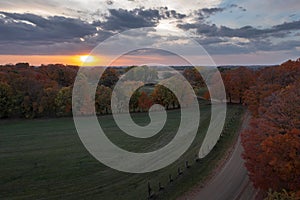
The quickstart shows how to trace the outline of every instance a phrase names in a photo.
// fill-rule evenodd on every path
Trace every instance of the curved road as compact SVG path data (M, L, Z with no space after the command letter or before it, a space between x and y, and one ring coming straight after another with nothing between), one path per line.
M234 150L231 156L221 170L221 171L216 174L202 189L195 193L182 196L180 199L193 200L239 200L237 199L246 200L253 200L256 193L248 177L246 168L244 166L244 161L241 156L243 149L241 144L240 137L239 137ZM247 113L244 118L242 126L239 132L243 130L248 126L250 115Z

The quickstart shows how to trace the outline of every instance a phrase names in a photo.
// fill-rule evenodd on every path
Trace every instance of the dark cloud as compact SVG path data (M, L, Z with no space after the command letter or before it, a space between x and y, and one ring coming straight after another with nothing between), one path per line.
M215 14L215 13L224 11L224 8L203 8L205 9L201 9L200 11L206 14L210 15Z
M151 9L138 8L133 10L117 9L110 9L108 14L104 16L104 20L89 23L80 19L59 16L45 17L27 13L20 14L16 13L0 12L0 46L5 46L5 48L1 48L0 53L11 54L44 54L48 48L49 53L57 54L64 53L62 54L74 53L74 51L79 50L93 49L97 44L115 33L134 28L151 27L155 27L161 19L173 18L180 20L187 16L165 8Z
M187 16L165 7L154 9L137 8L132 10L120 9L110 9L107 15L103 16L103 20L96 21L89 23L80 19L59 16L45 17L27 13L21 14L4 12L0 12L0 54L70 54L83 51L88 51L92 49L102 41L115 33L134 28L150 27L154 27L158 25L160 20L167 19L176 19L179 28L186 31L192 30L196 34L194 39L204 46L207 51L213 54L229 54L248 53L258 51L270 51L293 50L300 46L299 41L292 41L278 42L282 38L288 38L289 35L299 36L298 30L300 30L300 20L279 24L269 28L261 28L250 26L246 26L238 28L233 28L226 26L219 26L206 22L210 16L228 9L244 9L234 4L225 8L206 8L198 10L188 17L194 16L196 22L192 23L184 23L184 20ZM157 52L150 50L137 52L137 53L152 54L164 54L164 52ZM236 37L245 39L248 41L231 40ZM274 43L273 37L278 38L277 43ZM129 36L133 38L140 36Z
M221 13L225 11L228 11L233 12L232 9L240 9L240 10L245 12L246 10L246 9L242 7L235 4L231 4L231 5L223 7L222 7L204 8L196 11L194 14L196 19L201 21L205 21L203 20L207 19L213 15L218 14L216 13Z
M132 28L146 27L150 27L155 26L158 22L159 18L158 17L158 11L153 10L143 11L142 13L137 10L128 11L128 10L121 9L115 10L116 9L111 9L110 11L109 9L110 15L106 17L107 22L100 22L101 29L102 28L106 30L116 31L120 31Z
M250 43L245 43L239 42L235 43L231 42L225 42L209 44L204 44L200 42L207 51L212 54L228 55L231 54L243 54L252 53L260 51L290 51L297 52L299 51L295 48L300 46L300 41L291 40L287 41L283 41L276 44L274 44L269 40L252 40L248 42ZM225 38L224 41L226 41Z
M121 31L134 28L147 27L153 27L157 25L161 17L158 10L154 10L150 9L146 10L138 9L131 10L119 9L110 9L109 11L109 15L105 17L105 21L103 22L98 22L93 24L100 26L102 29L112 31Z
M31 14L22 14L1 12L2 16L0 19L0 42L8 42L10 41L15 42L19 41L28 42L32 41L49 42L67 42L79 38L94 34L96 32L96 28L92 25L79 19L68 18L59 16L57 16L46 18L39 16Z
M268 41L264 42L260 41L256 41L255 46L258 49L264 51L285 51L283 50L295 51L296 49L296 47L300 47L300 41L298 40L290 40L288 41L284 41L274 44L272 42Z
M177 19L182 19L186 17L186 15L175 12L177 11L172 10L168 10L167 6L159 9L149 9L137 8L132 10L118 9L110 9L109 12L110 14L105 17L105 21L104 22L100 22L94 23L106 30L115 31L121 31L134 28L149 27L155 27L159 22L159 20L164 19L170 18Z
M288 39L290 35L295 35L300 29L300 20L298 21L287 22L273 26L269 28L257 28L250 26L246 26L239 28L233 28L225 26L218 26L214 24L210 24L203 20L199 20L194 23L178 24L178 27L186 31L190 30L194 33L196 33L195 37L198 37L197 41L210 53L215 54L230 54L251 53L259 51L292 51L299 52L298 47L300 47L300 42L292 39ZM272 39L277 37L277 40ZM233 7L239 7L234 5Z
M177 13L175 10L168 10L168 8L164 7L166 8L161 8L163 18L169 18L182 19L186 17L188 17L184 14Z
M240 7L236 4L232 4L227 7L234 8Z
M240 9L240 10L245 12L246 10L247 12L247 9L243 7L236 4L232 4L227 7L228 8L235 8Z
M223 12L226 9L224 8L202 8L204 9L197 10L194 14L196 19L202 21L217 13Z
M282 37L290 33L290 31L299 30L300 30L300 19L299 21L289 22L274 26L270 28L262 29L258 29L251 26L246 26L239 28L232 28L224 26L219 27L214 24L208 24L202 21L197 22L192 24L186 23L188 24L179 24L178 27L184 30L196 29L197 33L201 35L205 35L211 37L239 37L251 39L254 38L264 38L272 36L275 37Z
M171 52L160 49L148 48L142 48L144 49L140 49L132 51L126 54L127 55L151 55L168 56L173 56L177 55Z
M273 29L277 30L278 31L287 31L296 30L300 30L300 19L299 21L287 22L284 23L273 27Z
M221 55L241 54L250 53L252 52L252 49L250 48L245 48L245 47L232 44L218 44L216 45L204 45L205 50L210 54Z
M199 42L209 53L214 54L220 54L224 55L231 54L238 54L253 53L261 51L269 52L274 51L280 51L299 52L296 48L300 47L300 41L294 40L287 40L276 43L273 43L271 40L267 39L262 40L258 39L251 40L247 43L239 42L226 41L224 37L223 42L217 43L207 44Z
M226 40L222 38L214 37L208 37L206 38L194 38L198 43L202 45L206 45L217 44L222 42L226 42Z

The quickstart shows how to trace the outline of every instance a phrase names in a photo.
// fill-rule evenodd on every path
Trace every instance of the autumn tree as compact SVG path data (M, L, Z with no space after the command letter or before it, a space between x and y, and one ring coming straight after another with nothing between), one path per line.
M244 103L248 108L250 112L251 110L252 115L256 117L259 115L259 108L262 102L271 95L277 91L280 90L281 86L276 84L261 84L258 82L247 90L245 91L243 96L244 102Z
M299 82L300 72L300 63L299 59L295 61L288 61L278 66L269 67L259 70L256 74L257 78L253 86L250 87L244 94L245 103L254 116L258 116L259 108L261 103L268 97L272 94L291 85L295 82Z
M300 129L300 102L296 100L300 98L300 81L292 85L288 86L281 90L273 93L273 94L266 98L262 102L259 111L260 116L265 119L275 127L279 129L282 134L290 130L295 129Z
M138 106L141 110L142 111L148 111L149 109L153 104L153 102L150 96L149 96L144 92L142 91L140 94L138 101Z
M39 113L40 113L44 116L55 116L55 99L57 94L59 90L57 87L49 87L44 89L43 94L39 103Z
M66 66L61 64L58 64L54 65L43 65L36 70L38 72L45 75L50 79L54 81L60 85L62 87L66 87L71 86L74 82L77 74L78 68L79 67L71 66Z
M148 82L153 82L157 81L158 77L158 71L150 67L143 65L145 66L131 66L125 69L125 72L127 72L125 76L125 79L129 81L141 81L145 83Z
M60 90L57 94L55 100L56 111L56 115L60 117L65 116L70 116L72 111L72 88L70 87L64 87L60 89Z
M183 72L183 76L187 79L194 89L198 89L202 87L205 87L205 84L203 79L201 75L197 69L193 68L186 68Z
M227 95L230 103L234 100L240 102L238 103L242 103L245 91L247 90L254 84L255 80L254 72L251 70L245 67L239 67L239 68L227 71L223 73L223 79Z
M264 200L299 200L300 195L298 193L288 192L284 189L280 190L282 191L275 191L269 190L268 195ZM300 190L299 191L300 193Z
M112 90L108 87L101 85L102 86L98 86L97 88L95 100L96 112L98 115L103 114L108 114L110 112L111 108L111 98Z
M107 68L102 75L99 82L99 85L103 85L107 87L113 88L118 81L119 79L119 74L116 69L112 68Z
M152 94L152 96L154 103L159 104L163 106L167 109L170 109L171 107L176 108L174 107L179 106L178 100L177 99L173 92L167 88L161 85L157 85L154 90Z
M210 100L210 95L209 91L206 91L203 96L204 99L206 100Z
M11 87L6 83L1 83L0 81L0 118L2 118L9 117L13 109L13 101L12 97L13 91Z
M129 106L131 111L136 112L138 110L139 106L139 99L141 95L141 92L138 90L136 90L133 94L130 99L130 103Z
M289 194L294 193L298 199L300 196L299 188L300 180L300 103L296 100L300 98L300 74L298 74L295 62L288 62L293 66L286 66L286 63L271 70L267 69L261 71L255 87L250 88L246 95L247 103L252 112L255 111L250 125L248 129L242 133L242 143L245 150L243 156L245 160L245 164L249 172L249 176L255 187L267 192L270 188L274 191L280 191L285 188ZM296 74L290 74L287 70L292 70ZM300 60L298 61L298 69L300 66ZM265 85L258 86L263 82Z

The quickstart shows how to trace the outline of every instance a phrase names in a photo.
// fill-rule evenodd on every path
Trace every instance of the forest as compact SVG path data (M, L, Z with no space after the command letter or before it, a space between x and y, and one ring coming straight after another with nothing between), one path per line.
M68 66L59 64L51 65L44 65L37 67L30 66L28 63L19 63L15 65L10 65L0 66L0 118L23 118L28 119L46 117L65 117L72 116L72 97L73 85L79 68L76 66ZM130 108L131 112L139 112L146 111L155 103L161 104L167 109L180 107L178 101L174 94L167 88L158 85L148 91L142 89L135 92L130 99ZM122 74L135 66L131 66L124 70L120 70L116 68L107 68L99 81L95 97L96 115L111 114L111 100L112 90ZM143 67L133 71L132 76L122 83L124 88L129 88L135 85L143 86L143 82L138 80L139 76L145 79L157 80L158 76L157 72L147 67ZM198 88L203 87L203 82L199 73L192 69L186 69L183 73L191 82L194 88ZM167 78L175 81L175 77L171 74ZM82 114L86 114L90 112L85 110L81 110ZM93 68L91 72L93 75Z
M242 134L242 143L245 150L243 156L251 180L261 196L268 199L300 199L300 193L299 187L300 181L300 100L300 59L294 61L290 60L277 66L263 68L254 70L244 67L221 71L229 104L242 104L247 107L252 116L250 126ZM0 118L24 118L29 119L43 117L61 117L72 116L72 96L73 84L78 71L78 67L61 65L44 65L37 67L30 66L27 62L14 65L8 65L0 66ZM139 90L130 98L130 111L135 112L147 111L155 103L161 104L168 109L178 108L180 105L172 92L164 87L157 85L151 90ZM111 110L110 100L113 88L123 72L109 67L100 79L95 98L96 111L98 115L109 114ZM194 68L187 68L182 73L196 91L201 90L205 85L199 73ZM158 79L158 73L145 68L140 74ZM144 85L133 77L131 81L124 82L126 88L136 84ZM209 92L205 91L202 95L204 99L209 99ZM129 67L126 71L133 67Z
M247 79L248 85L240 96L241 88L228 87L228 92L239 96L252 114L252 119L250 125L247 130L242 133L242 143L245 150L243 156L246 162L245 165L248 170L250 178L256 188L260 190L261 196L265 196L268 193L267 199L300 199L300 141L300 104L299 100L300 94L300 59L293 61L290 60L276 67L267 68L254 73L254 79Z

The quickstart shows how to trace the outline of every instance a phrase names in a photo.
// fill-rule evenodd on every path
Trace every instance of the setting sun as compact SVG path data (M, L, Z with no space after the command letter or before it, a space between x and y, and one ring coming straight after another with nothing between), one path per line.
M95 60L94 56L88 55L82 55L84 56L80 56L80 61L84 63L90 63L95 62Z

